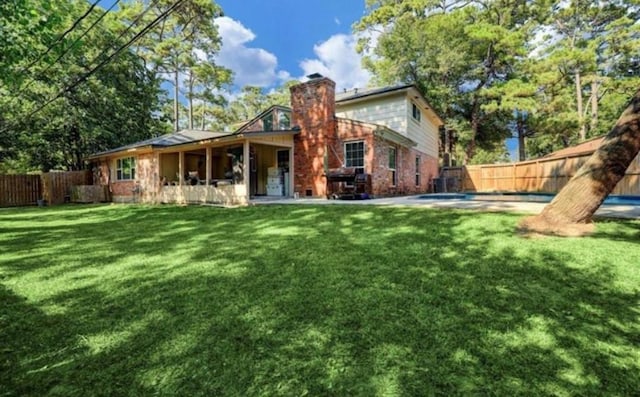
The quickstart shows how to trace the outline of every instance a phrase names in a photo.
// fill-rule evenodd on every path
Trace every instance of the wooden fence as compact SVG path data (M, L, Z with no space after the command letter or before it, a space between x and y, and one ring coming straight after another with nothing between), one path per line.
M41 182L40 175L0 175L0 207L5 207L29 205L35 205L41 197Z
M39 199L46 200L48 204L61 204L71 200L71 190L72 186L93 184L91 171L52 172L35 175L0 175L0 207L19 206L35 205Z
M535 192L556 193L565 186L575 173L587 160L591 156L582 154L557 158L542 159L508 164L478 165L446 168L442 170L440 177L445 178L457 179L457 184L462 191L481 192L495 191L518 192ZM640 195L640 156L637 156L627 170L625 176L617 185L612 194L623 195Z
M42 179L43 198L53 205L70 201L71 195L71 187L78 185L92 185L92 173L86 169L82 171L54 172L45 173L41 175Z

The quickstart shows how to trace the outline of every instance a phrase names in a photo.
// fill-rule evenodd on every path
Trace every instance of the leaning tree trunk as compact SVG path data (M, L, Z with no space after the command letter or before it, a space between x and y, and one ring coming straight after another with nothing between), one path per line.
M640 89L634 96L614 127L608 134L601 145L579 170L569 182L543 210L538 216L526 218L520 223L520 230L547 234L568 235L580 235L588 233L593 230L591 223L592 217L605 199L624 176L627 169L640 150Z

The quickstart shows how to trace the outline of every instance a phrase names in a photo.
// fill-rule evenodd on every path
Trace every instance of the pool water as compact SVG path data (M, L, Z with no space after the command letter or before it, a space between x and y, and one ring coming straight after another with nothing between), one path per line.
M539 193L438 193L419 196L420 199L430 199L447 200L445 199L458 200L489 201L532 202L538 202L545 203L549 202L554 198L555 194ZM604 204L617 205L625 205L640 206L640 196L626 196L610 195L605 199Z

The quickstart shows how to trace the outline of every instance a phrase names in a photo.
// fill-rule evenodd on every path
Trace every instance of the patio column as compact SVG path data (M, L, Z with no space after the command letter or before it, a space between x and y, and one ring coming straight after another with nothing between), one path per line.
M179 162L178 166L179 180L179 184L181 187L184 183L184 152L180 150L179 155Z
M211 162L212 148L210 147L206 147L206 176L205 174L206 180L206 186L210 185L210 182L212 178L212 167Z
M249 142L246 138L243 143L243 179L245 187L245 194L246 202L248 203L250 199L250 179L249 181L250 175L250 147Z
M288 191L289 197L294 197L295 195L294 193L295 189L294 180L294 171L295 173L294 166L295 166L294 161L294 149L295 145L290 146L289 155L289 193Z

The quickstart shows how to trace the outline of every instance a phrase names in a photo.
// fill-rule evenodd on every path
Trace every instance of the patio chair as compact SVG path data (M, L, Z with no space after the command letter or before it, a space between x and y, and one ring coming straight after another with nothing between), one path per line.
M198 171L189 171L187 177L188 180L190 185L197 185L200 183L200 179L198 173Z

